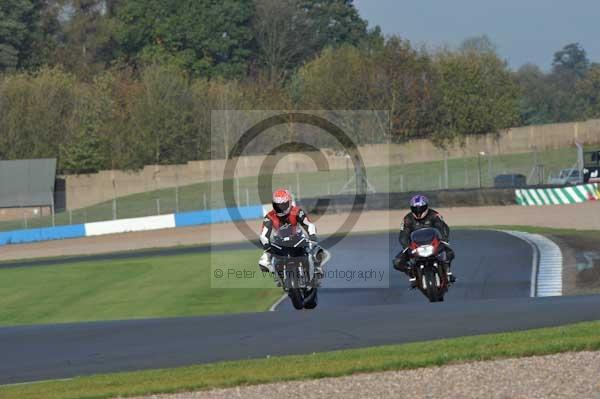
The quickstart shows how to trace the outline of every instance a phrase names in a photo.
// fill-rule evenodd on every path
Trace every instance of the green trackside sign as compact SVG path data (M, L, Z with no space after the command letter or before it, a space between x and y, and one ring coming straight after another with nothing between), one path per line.
M525 189L519 189L515 190L517 204L525 206L554 205L571 204L600 200L600 191L599 184L594 184L586 184L574 186L553 188Z

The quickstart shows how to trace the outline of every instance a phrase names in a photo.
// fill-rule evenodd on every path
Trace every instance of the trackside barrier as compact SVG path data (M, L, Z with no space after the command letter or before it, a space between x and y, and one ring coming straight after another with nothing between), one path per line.
M84 237L86 233L84 224L76 225L62 226L43 228L0 232L0 245L17 244L29 243L41 241L53 240Z
M0 245L18 244L60 239L77 238L110 234L153 230L200 225L231 222L241 220L261 219L266 212L262 204L237 208L208 210L156 216L115 220L74 225L0 232Z
M554 205L574 204L589 201L600 200L600 195L598 183L566 187L530 189L519 189L515 190L516 200L517 204L525 206Z
M200 225L220 223L224 223L233 221L259 219L264 216L262 204L237 208L229 208L181 213L175 214L175 227L183 227L196 225Z
M126 219L122 219L110 221L89 223L85 224L85 236L95 236L108 234L154 230L169 228L175 228L175 214L166 215Z

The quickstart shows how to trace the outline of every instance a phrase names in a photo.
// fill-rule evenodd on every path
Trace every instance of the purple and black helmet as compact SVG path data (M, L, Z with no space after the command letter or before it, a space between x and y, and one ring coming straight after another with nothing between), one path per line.
M411 199L409 203L411 211L416 219L421 219L427 215L428 207L428 200L425 196L421 195L416 195Z

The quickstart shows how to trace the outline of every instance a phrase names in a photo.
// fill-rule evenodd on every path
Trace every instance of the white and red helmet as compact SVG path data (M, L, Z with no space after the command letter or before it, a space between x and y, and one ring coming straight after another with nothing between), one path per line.
M289 214L293 204L292 195L288 190L282 188L278 188L280 189L275 190L273 194L272 202L273 208L277 215L277 216L281 217Z

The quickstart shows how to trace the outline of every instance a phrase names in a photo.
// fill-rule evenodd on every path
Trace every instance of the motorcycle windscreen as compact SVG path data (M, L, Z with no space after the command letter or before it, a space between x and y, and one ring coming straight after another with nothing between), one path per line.
M288 224L281 227L276 232L273 237L272 242L281 247L302 247L308 244L303 233L301 229Z
M429 244L436 238L441 240L441 234L437 229L433 228L424 228L414 231L411 235L411 241L419 245L425 245Z

